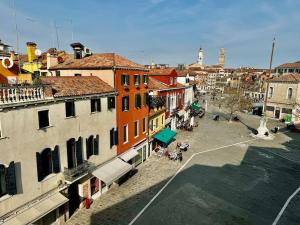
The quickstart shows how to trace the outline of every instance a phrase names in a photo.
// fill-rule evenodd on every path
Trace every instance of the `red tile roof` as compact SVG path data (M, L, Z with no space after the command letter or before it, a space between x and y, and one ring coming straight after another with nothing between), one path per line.
M176 72L175 68L153 68L155 69L150 69L149 74L150 75L163 75L167 76L171 74L175 69Z
M274 78L268 80L268 82L295 82L299 83L300 81L300 74L284 74L286 75L282 75L278 77L274 77Z
M50 84L52 87L54 97L80 96L85 95L100 94L105 93L114 92L114 89L108 84L99 78L94 76L90 76L78 77L71 76L69 77L40 77L42 84Z
M169 86L158 80L151 77L149 77L148 88L149 90L153 90L168 89L169 87Z
M141 69L145 69L145 67L117 54L113 53L102 53L100 54L93 54L89 56L87 56L81 59L67 58L64 62L54 66L50 68L50 70L61 69L98 69L118 67L131 68Z
M298 62L288 63L286 63L278 66L275 68L300 68L300 61L296 61Z
M177 76L180 77L186 77L187 75L188 73L190 77L193 76L197 76L197 73L195 71L191 70L176 70L177 72Z

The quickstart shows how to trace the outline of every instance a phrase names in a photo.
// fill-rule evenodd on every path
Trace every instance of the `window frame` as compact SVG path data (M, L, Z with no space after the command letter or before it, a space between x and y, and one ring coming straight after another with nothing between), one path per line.
M116 100L115 96L108 96L107 99L107 106L108 110L111 110L116 108ZM111 101L109 100L114 99Z
M137 88L139 86L141 82L139 81L141 81L140 76L139 74L134 74L134 84Z
M140 137L139 136L139 121L137 120L135 121L134 122L134 138Z
M129 86L130 84L130 78L129 74L122 74L121 77L121 86ZM126 82L127 80L127 84Z
M129 143L128 142L128 124L124 124L126 125L123 125L123 144ZM124 132L125 131L127 132Z
M91 114L92 113L97 113L101 112L101 98L94 98L90 99ZM99 101L99 105L98 107L98 103ZM94 110L93 112L93 108L94 106ZM94 104L93 102L94 100Z
M38 113L38 129L45 129L51 127L50 114L50 110L48 109L42 109L37 111ZM47 111L47 115L48 119L47 117L48 121L48 125L46 125L42 127L41 128L40 117L40 113L45 111L46 111Z
M146 123L146 119L148 118L144 117L142 121L142 133L146 133L147 128L145 127L147 126Z
M287 99L290 100L292 99L293 93L293 88L292 87L288 87L287 90ZM291 94L289 97L289 90L291 90Z
M129 107L130 107L129 103L130 99L128 94L127 96L123 96L122 99L122 112L126 112L129 111ZM125 102L125 98L127 100L127 104L127 108L125 107L126 105L124 104Z
M72 118L76 117L76 112L75 101L73 100L68 100L70 101L66 101L65 104L65 117L68 118ZM72 111L70 111L72 114L68 116L67 113L68 112L67 109L67 104L70 104L71 102L72 108L70 110Z
M146 84L146 86L149 82L149 75L147 74L143 74L142 79L143 84ZM146 78L146 79L145 80L145 78Z
M274 93L274 87L269 87L268 94L268 98L272 98Z

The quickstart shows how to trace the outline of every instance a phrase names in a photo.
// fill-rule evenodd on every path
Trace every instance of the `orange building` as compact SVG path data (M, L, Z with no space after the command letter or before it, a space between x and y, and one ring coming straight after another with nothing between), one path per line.
M97 76L110 85L119 93L116 98L117 126L115 130L111 130L111 136L114 136L112 145L117 145L117 152L119 157L133 165L137 165L143 161L149 156L147 135L148 115L148 72L150 71L143 66L129 60L115 53L104 53L100 54L92 53L80 43L71 44L74 51L73 57L69 57L53 65L47 65L51 74L58 76Z

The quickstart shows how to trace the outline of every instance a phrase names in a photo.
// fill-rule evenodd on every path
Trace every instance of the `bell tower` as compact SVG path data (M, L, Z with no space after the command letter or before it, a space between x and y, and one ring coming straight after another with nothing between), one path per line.
M225 60L225 49L223 48L221 48L219 54L219 67L220 65L223 69L224 68Z
M203 52L201 46L198 51L198 58L197 63L202 66L203 64Z

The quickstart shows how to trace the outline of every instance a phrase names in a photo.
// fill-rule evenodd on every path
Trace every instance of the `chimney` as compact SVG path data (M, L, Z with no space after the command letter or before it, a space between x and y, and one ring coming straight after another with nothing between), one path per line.
M47 69L49 69L49 68L58 64L58 57L54 54L47 53Z
M74 53L74 59L79 59L83 58L84 54L84 47L81 43L77 42L78 43L73 43L70 45L73 49Z
M36 43L32 42L27 42L26 45L27 45L28 61L30 63L32 63L37 58L35 53L36 47L37 46Z

